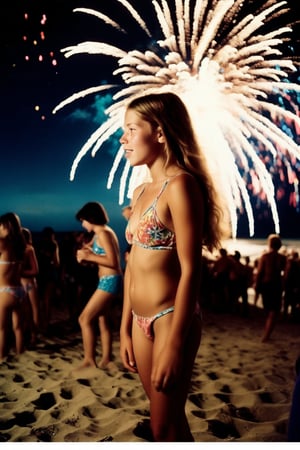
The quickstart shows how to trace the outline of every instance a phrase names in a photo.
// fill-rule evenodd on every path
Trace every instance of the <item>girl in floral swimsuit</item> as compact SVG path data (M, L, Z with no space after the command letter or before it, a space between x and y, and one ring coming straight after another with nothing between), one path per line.
M201 321L199 311L200 276L202 247L206 246L210 250L218 246L222 235L222 212L219 201L196 140L188 113L182 101L174 93L148 94L133 100L128 106L125 114L124 133L120 139L126 156L132 166L147 165L152 181L137 187L133 194L132 209L126 232L127 241L132 245L125 271L123 308L120 335L120 350L123 363L127 370L138 373L150 402L150 422L153 441L194 441L184 411L194 362L201 339Z
M4 359L8 353L7 336L9 332L9 324L12 323L15 340L16 353L19 354L23 352L24 348L23 330L21 316L21 303L25 296L25 291L21 283L21 273L26 244L23 236L19 217L15 214L10 212L0 216L0 360Z

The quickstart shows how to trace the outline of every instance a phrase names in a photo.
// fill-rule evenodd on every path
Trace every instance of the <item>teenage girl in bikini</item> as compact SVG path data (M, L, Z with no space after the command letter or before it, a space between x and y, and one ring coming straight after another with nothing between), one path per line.
M126 156L132 166L147 165L150 171L152 181L136 188L132 200L132 211L126 233L128 241L132 246L126 267L124 283L124 299L120 335L120 348L123 364L129 371L138 373L150 402L150 419L153 441L194 441L185 414L185 405L190 384L193 366L201 338L201 320L199 312L199 301L202 246L211 250L218 246L221 236L220 227L222 212L217 202L217 196L199 149L186 108L177 95L169 93L147 95L133 100L127 108L125 116L124 133L120 139Z
M99 282L97 288L80 315L79 322L82 333L84 353L84 361L78 369L90 367L98 367L96 360L96 342L97 336L95 328L95 322L99 322L100 333L102 348L102 358L99 364L99 368L106 368L112 360L112 333L108 318L109 308L113 299L122 295L123 283L123 277L120 259L120 253L118 240L116 234L107 224L109 219L105 209L99 202L89 202L83 206L75 217L82 222L82 226L89 232L93 232L93 237L91 241L81 249L77 251L77 260L79 263L83 261L91 262L97 264L99 268Z
M12 324L15 340L16 354L22 353L24 349L24 345L21 308L21 304L25 297L25 291L21 283L21 274L26 245L22 231L19 217L15 214L10 212L0 216L0 361L7 356L9 349L7 339L10 323Z

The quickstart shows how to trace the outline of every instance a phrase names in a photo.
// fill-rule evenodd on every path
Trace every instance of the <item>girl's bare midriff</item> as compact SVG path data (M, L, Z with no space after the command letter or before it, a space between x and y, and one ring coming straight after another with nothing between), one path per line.
M0 286L16 286L20 285L20 280L21 264L18 262L12 263L14 264L8 263L2 263L0 262ZM6 252L1 253L1 257L0 261L7 261L11 261L11 256Z
M131 305L134 312L139 315L149 317L174 304L177 287L180 276L180 270L176 250L151 250L133 245L128 263L130 271L130 283L129 288Z

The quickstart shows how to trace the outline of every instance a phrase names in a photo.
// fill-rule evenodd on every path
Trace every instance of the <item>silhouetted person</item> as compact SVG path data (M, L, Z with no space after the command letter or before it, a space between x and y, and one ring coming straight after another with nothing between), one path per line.
M50 323L52 304L55 298L55 295L60 282L60 265L59 248L54 231L51 227L45 227L42 231L40 239L36 248L36 252L39 266L38 284L41 303L41 326L43 331L47 331Z
M79 312L78 291L77 268L79 265L76 259L77 244L74 232L65 232L60 242L59 248L61 273L61 289L63 306L67 308L69 319L76 324Z
M239 299L242 295L245 283L245 265L240 262L241 256L240 252L236 250L232 256L228 256L231 258L231 266L229 274L229 310L232 312L237 313L239 308Z
M260 287L260 291L262 296L264 310L266 311L267 315L263 333L262 342L266 342L270 337L275 325L276 319L281 310L283 290L283 278L286 265L286 256L279 253L282 243L280 237L276 234L271 234L268 238L268 251L261 256L258 263L256 282Z
M26 228L22 228L22 232L26 241L26 245L24 261L23 265L21 282L27 294L28 300L24 309L29 315L28 319L30 336L30 343L34 345L37 339L37 335L40 327L40 311L37 277L39 272L39 268L36 253L33 244L31 231Z
M243 275L241 295L242 301L242 315L246 317L247 315L248 317L249 310L248 293L248 289L253 286L253 268L250 263L250 259L248 255L244 258L245 262L243 270L244 271Z
M229 276L230 272L233 268L233 263L232 259L225 248L221 248L219 251L219 256L213 265L212 269L213 291L213 307L218 311L227 312L230 310L229 283Z

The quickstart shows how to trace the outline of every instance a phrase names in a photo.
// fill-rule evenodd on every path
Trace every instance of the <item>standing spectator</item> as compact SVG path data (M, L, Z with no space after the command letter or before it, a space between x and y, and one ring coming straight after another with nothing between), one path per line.
M39 330L39 299L37 282L37 278L39 271L38 263L34 246L33 247L32 235L29 229L25 228L21 228L26 242L26 246L25 255L22 273L22 277L21 281L27 294L29 302L27 302L29 313L29 320L30 342L33 346L36 343L38 330Z
M257 283L257 273L258 269L259 257L257 258L255 258L253 268L253 280L254 298L254 306L257 307L258 303L261 299L261 288L259 280Z
M120 335L120 350L124 367L131 372L137 371L150 402L150 421L153 441L194 441L185 412L185 408L194 362L201 341L201 317L199 313L199 303L202 247L206 246L211 251L220 241L221 211L218 206L215 190L204 161L186 108L178 96L172 93L148 94L134 99L128 106L125 114L124 133L120 140L131 166L147 165L152 181L144 183L134 190L132 202L132 212L126 231L127 240L132 245L125 271L123 308Z
M282 243L280 237L276 234L271 234L268 238L268 251L261 256L258 262L256 280L256 284L260 287L263 303L263 307L267 315L262 338L262 342L268 341L274 328L278 316L281 310L282 305L284 272L286 268L286 256L279 253Z
M237 249L231 257L230 255L231 263L231 268L229 274L229 312L237 313L239 309L239 299L242 295L244 289L245 281L245 267L241 260L241 254Z
M242 300L242 316L247 317L249 313L248 291L248 289L253 287L253 268L250 261L250 257L249 256L245 256L244 258L245 262L244 267L244 275L243 279L241 296Z
M212 269L212 273L213 289L212 298L213 308L218 312L230 312L230 304L229 285L230 283L229 278L231 271L232 273L234 263L232 259L225 248L219 248L219 255L216 260L213 264Z
M96 358L96 334L95 323L99 324L102 349L102 358L99 364L99 368L106 368L112 360L112 332L111 325L109 321L109 314L113 299L121 296L123 283L123 275L121 265L119 244L117 236L113 229L108 226L109 218L103 205L97 202L89 202L82 207L76 215L76 218L81 221L82 225L89 233L93 232L93 238L89 243L77 251L77 259L79 263L84 262L95 263L98 267L99 284L80 315L79 322L82 333L84 353L84 358L82 363L78 369L89 367L97 367Z
M215 261L210 258L212 257L205 254L202 254L201 276L200 295L201 307L204 309L213 309L213 287L214 285L212 275L212 267Z
M78 285L77 272L78 263L76 257L77 245L75 233L71 232L65 232L63 235L59 245L60 268L61 278L61 295L63 307L67 309L69 319L71 323L77 322L79 311Z
M56 299L57 292L60 285L60 265L59 246L55 236L54 230L50 227L45 227L42 231L41 238L36 248L39 267L38 283L40 300L41 302L41 327L43 331L47 332L49 328L53 306L53 303Z
M24 345L22 309L21 305L25 297L25 291L21 283L21 276L26 246L26 243L22 231L19 217L15 213L9 212L0 217L0 361L6 357L9 349L8 347L11 322L14 334L16 353L18 354L22 353L24 349Z

